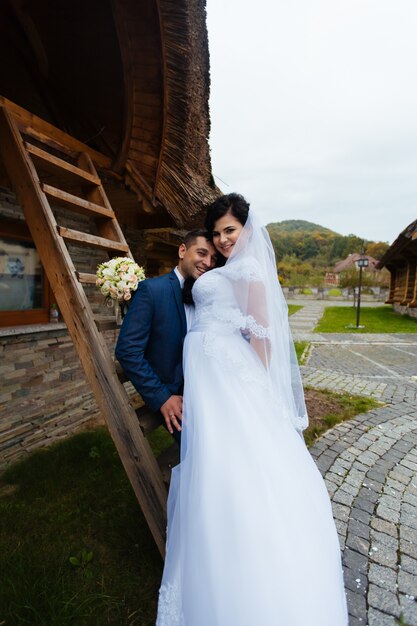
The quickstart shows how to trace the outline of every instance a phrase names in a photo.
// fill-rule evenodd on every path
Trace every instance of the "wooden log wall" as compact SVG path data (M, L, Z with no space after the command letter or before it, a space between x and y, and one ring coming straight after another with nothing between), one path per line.
M410 275L409 296L408 307L413 308L417 308L417 260L414 256L414 259L409 262L412 266L410 270Z
M407 260L405 281L404 294L402 301L399 303L402 305L408 305L411 301L413 297L416 277L416 265L414 259L409 259Z
M405 293L406 279L407 273L407 269L405 265L397 268L396 271L395 285L394 294L394 301L399 303L404 299Z
M394 302L395 293L396 277L396 269L395 267L389 268L390 274L390 278L389 293L387 301L386 299L386 304L393 304Z

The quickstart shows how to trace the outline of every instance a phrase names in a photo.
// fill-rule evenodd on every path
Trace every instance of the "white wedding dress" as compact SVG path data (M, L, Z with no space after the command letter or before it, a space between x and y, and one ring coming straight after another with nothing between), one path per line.
M255 317L243 315L236 292L236 280L257 281L257 262L243 262L210 271L197 280L193 289L196 311L194 326L186 337L184 348L184 409L181 462L173 471L168 503L168 536L166 562L159 597L157 626L346 626L348 622L339 547L329 498L323 480L302 439L292 423L281 414L277 399L269 385L264 364L248 341L250 334L258 338L268 333ZM215 309L219 292L222 296L221 313Z

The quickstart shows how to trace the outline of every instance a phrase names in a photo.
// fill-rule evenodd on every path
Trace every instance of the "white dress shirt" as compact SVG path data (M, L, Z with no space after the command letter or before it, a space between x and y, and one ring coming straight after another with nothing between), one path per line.
M190 328L193 322L194 318L194 312L195 314L194 306L190 304L184 304L185 313L186 319L187 333ZM185 280L185 279L182 275L177 266L173 269L180 283L180 286L182 290Z

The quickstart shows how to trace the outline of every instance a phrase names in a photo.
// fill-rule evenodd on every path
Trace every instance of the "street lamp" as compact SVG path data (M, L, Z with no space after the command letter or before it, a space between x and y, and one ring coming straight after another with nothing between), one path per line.
M358 290L357 307L356 328L360 328L359 322L360 318L360 302L361 298L362 276L362 269L368 267L369 261L364 255L364 246L362 247L361 256L356 263L359 268L359 279Z

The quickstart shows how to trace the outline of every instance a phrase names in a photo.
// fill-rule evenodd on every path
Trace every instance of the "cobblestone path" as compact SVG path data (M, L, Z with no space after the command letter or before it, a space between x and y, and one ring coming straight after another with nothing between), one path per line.
M322 335L309 335L307 340L311 341L311 351L306 363L302 368L304 385L369 396L385 402L414 402L417 411L417 335L347 335L338 335L330 334L327 338Z
M321 307L314 307L298 319L291 322L295 339L313 342L306 364L301 368L304 384L314 387L371 396L383 402L383 406L337 426L324 434L310 450L324 478L330 494L343 556L345 579L351 626L417 626L417 335L382 335L315 334L311 332L325 303L320 302ZM303 309L292 316L300 315Z

